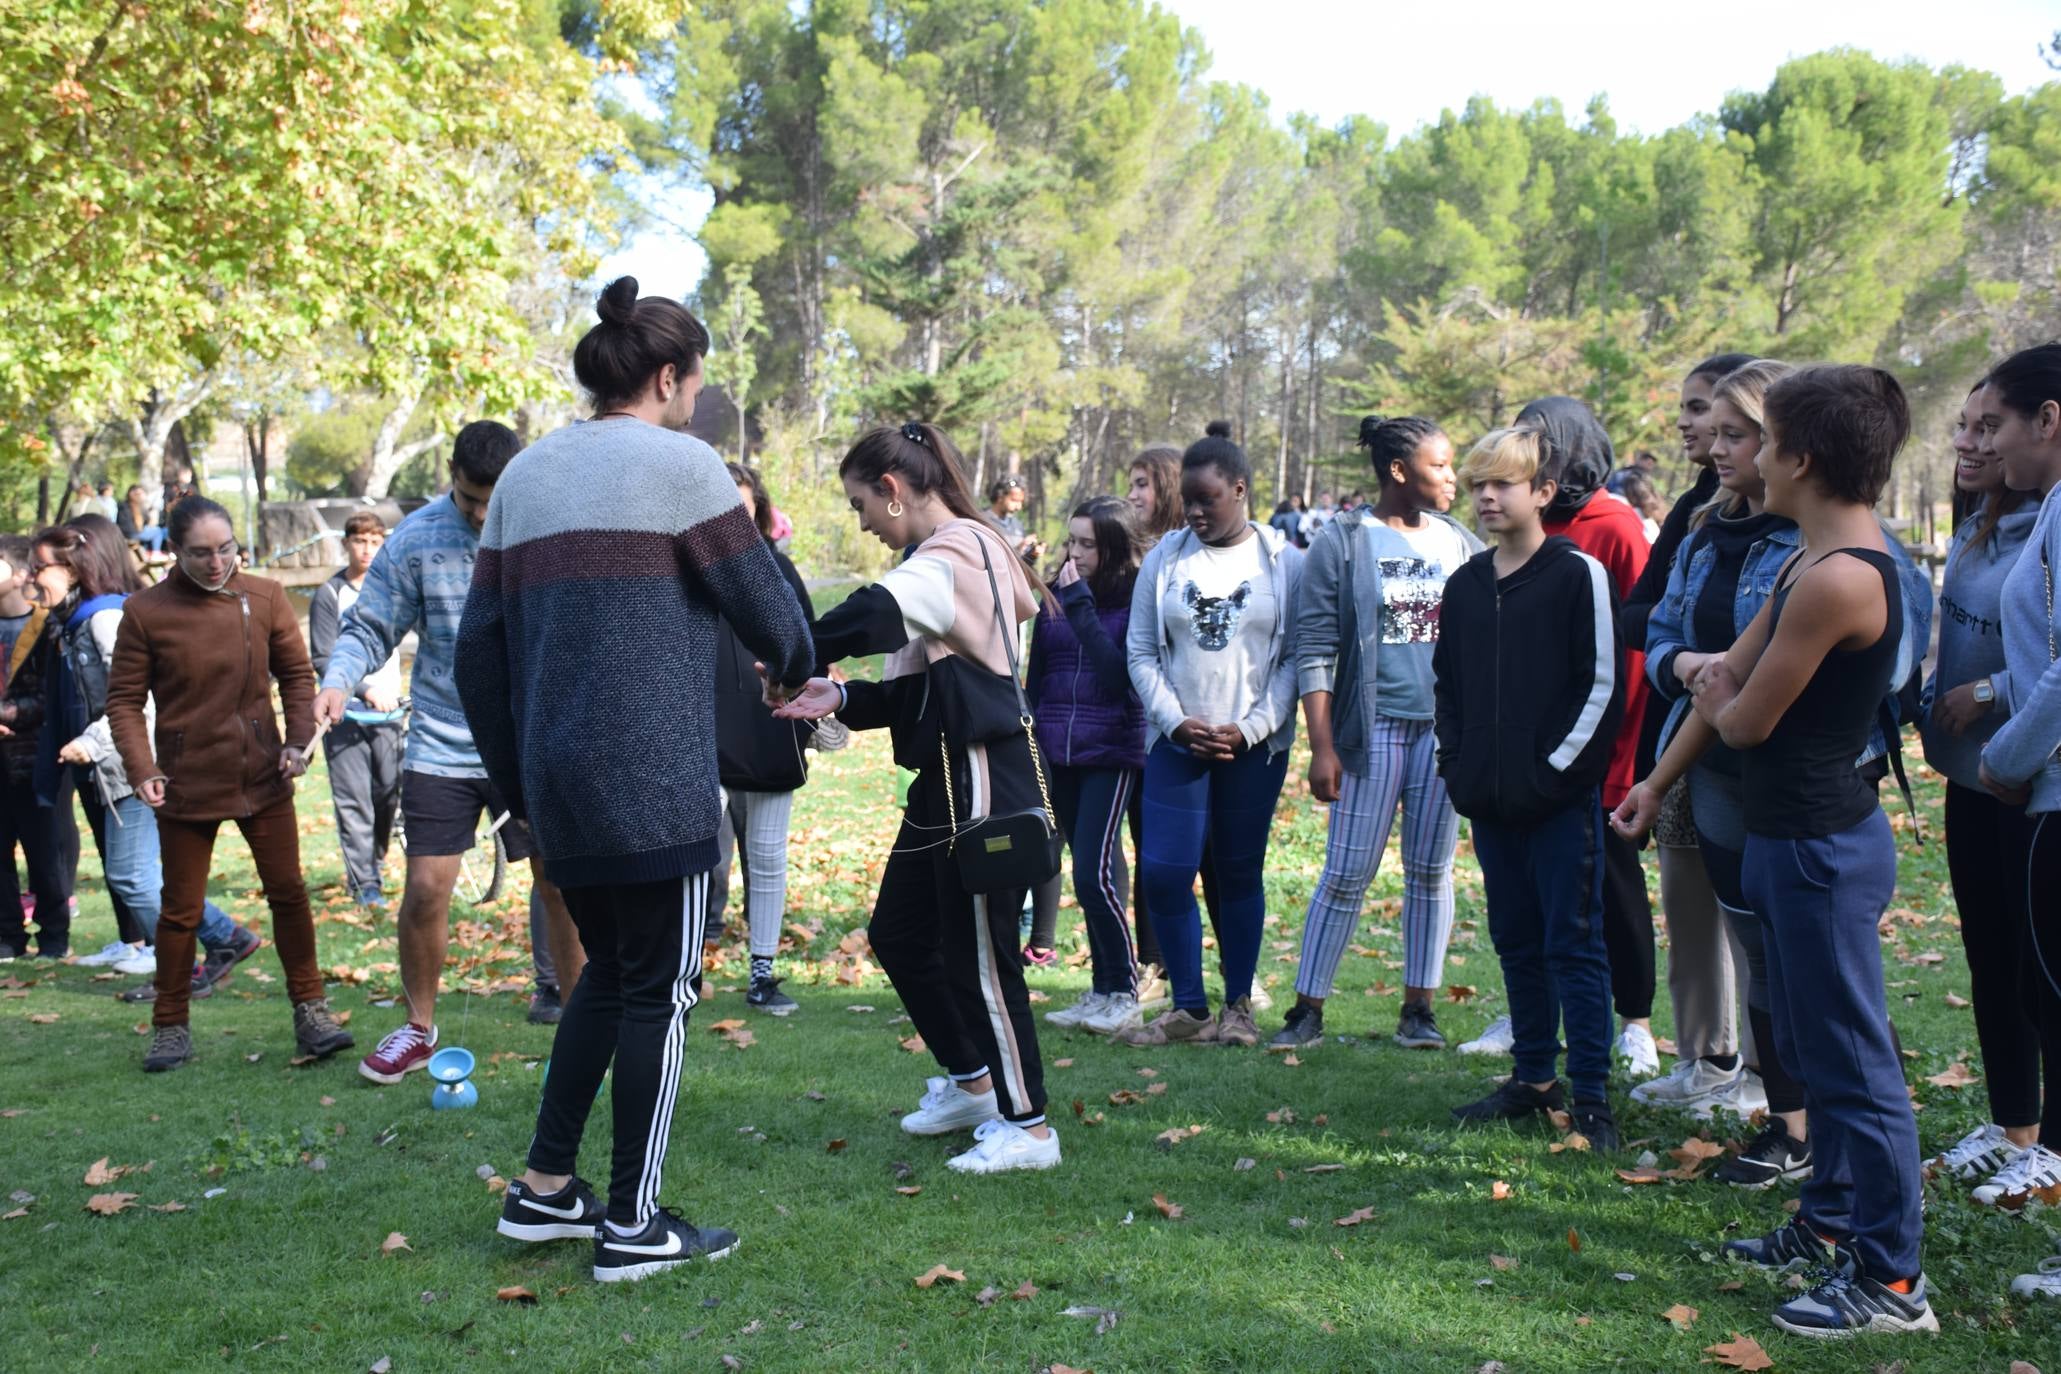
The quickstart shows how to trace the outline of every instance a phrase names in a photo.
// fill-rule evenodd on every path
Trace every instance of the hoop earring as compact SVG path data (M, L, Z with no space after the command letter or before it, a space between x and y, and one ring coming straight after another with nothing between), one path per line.
M904 508L900 502L895 500L890 500L886 509L890 518L901 518L904 513Z

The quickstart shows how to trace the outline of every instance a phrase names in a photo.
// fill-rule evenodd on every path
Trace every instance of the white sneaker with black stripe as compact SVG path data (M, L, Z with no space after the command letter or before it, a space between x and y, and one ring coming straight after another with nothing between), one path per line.
M1997 1175L1972 1191L1971 1199L1981 1205L2017 1211L2036 1200L2051 1206L2061 1206L2061 1155L2037 1143L2016 1153Z
M1988 1123L1968 1133L1952 1146L1927 1160L1925 1166L1928 1175L1967 1180L1999 1172L2022 1148L2012 1142L1999 1125Z
M603 1282L635 1281L696 1260L715 1261L734 1253L740 1241L734 1232L721 1228L698 1228L667 1207L659 1209L639 1232L622 1235L605 1222L593 1231L595 1246L594 1279Z
M496 1229L503 1236L534 1243L562 1239L591 1239L603 1220L604 1209L585 1180L574 1178L555 1194L533 1193L520 1179L511 1181L506 1188L502 1213Z
M1057 1130L1050 1127L1045 1138L1039 1138L1026 1129L998 1118L976 1128L974 1148L947 1160L948 1167L960 1173L988 1174L1018 1170L1040 1170L1056 1166L1062 1161Z

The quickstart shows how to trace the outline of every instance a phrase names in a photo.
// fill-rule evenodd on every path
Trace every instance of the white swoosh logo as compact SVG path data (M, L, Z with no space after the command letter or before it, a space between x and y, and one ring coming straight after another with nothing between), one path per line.
M681 1240L677 1233L669 1233L665 1245L631 1245L612 1238L607 1242L608 1248L625 1253L652 1255L672 1255L680 1253L683 1248Z
M572 1206L564 1208L549 1206L531 1197L526 1196L521 1200L526 1207L546 1214L569 1219L577 1219L584 1214L584 1204L576 1199Z

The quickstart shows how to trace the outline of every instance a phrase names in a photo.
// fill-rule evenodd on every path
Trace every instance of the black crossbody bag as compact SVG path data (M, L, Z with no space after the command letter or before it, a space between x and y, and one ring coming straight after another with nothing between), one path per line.
M993 596L996 621L1004 642L1015 709L1012 722L992 674L956 658L939 694L942 720L957 728L940 730L939 743L951 837L949 852L957 866L963 888L974 895L1018 891L1034 887L1059 873L1063 843L1035 736L1034 721L1019 677L1015 627L1007 621L985 539L980 539L981 553ZM982 766L991 801L1008 806L963 826L958 823L953 760L947 736L958 732L964 742L961 760L968 772ZM1035 779L1035 796L1021 784ZM1009 806L1011 791L1025 804ZM984 758L975 760L973 749L980 748Z

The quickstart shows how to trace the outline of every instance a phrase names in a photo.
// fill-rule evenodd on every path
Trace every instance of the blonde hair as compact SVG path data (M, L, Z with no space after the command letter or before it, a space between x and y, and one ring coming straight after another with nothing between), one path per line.
M1713 388L1712 404L1724 399L1761 430L1765 443L1764 397L1775 382L1795 369L1790 365L1775 359L1759 359L1744 364L1723 376ZM1692 513L1689 529L1700 528L1714 514L1734 519L1746 510L1746 499L1737 493L1721 489L1716 495Z
M1510 427L1492 431L1481 438L1470 451L1459 472L1459 480L1470 488L1487 482L1526 483L1536 486L1543 463L1543 452L1540 431L1527 427Z

